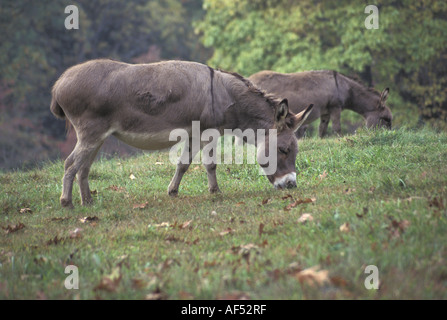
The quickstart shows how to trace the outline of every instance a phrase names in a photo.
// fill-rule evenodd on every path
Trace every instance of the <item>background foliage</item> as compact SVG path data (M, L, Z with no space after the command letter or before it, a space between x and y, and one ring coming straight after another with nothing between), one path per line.
M391 88L390 103L397 126L414 126L425 123L443 130L447 129L447 40L447 2L438 0L424 0L376 1L379 11L379 30L367 30L364 25L366 2L346 0L339 1L247 0L139 0L129 1L107 0L49 1L3 0L0 5L0 123L0 168L7 169L35 164L39 161L65 154L72 146L66 142L63 122L55 120L49 111L51 85L68 66L90 59L107 57L128 62L151 62L163 59L181 59L202 62L248 76L260 70L271 69L282 72L293 72L312 69L334 69L349 75L357 75L367 84L381 89L387 86ZM80 10L80 30L66 30L64 7L75 4Z
M314 69L333 69L351 75L358 75L367 85L376 86L380 89L391 87L390 103L398 125L411 125L421 120L445 130L447 117L446 65L447 51L447 2L434 0L420 1L375 1L379 11L379 29L365 29L365 19L370 15L364 12L369 1L313 1L307 0L299 1L285 0L255 1L232 0L220 1L204 0L204 7L207 13L204 20L196 25L197 30L203 33L203 44L215 50L209 64L236 71L248 76L260 70L270 69L281 72L295 72Z

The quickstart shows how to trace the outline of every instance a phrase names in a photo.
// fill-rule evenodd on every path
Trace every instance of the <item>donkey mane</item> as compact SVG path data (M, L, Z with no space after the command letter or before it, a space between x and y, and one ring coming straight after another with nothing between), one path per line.
M349 76L339 72L335 71L334 71L335 73L343 76L357 84L364 89L380 97L380 92L376 89L373 87L371 87L364 83L364 81L359 78L358 75L354 74L349 75Z
M282 101L278 97L273 94L267 93L267 91L261 89L252 83L249 79L244 77L238 73L236 72L232 72L220 69L216 69L219 71L233 76L237 79L244 83L244 85L248 88L250 92L254 93L266 99L270 106L274 108Z

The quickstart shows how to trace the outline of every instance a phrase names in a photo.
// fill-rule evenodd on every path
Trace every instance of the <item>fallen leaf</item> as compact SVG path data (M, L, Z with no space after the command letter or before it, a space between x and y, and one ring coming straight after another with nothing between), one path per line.
M185 222L179 226L179 229L184 229L188 227L193 220L189 220Z
M314 219L312 215L308 213L306 213L302 214L298 219L298 222L302 224L306 223L308 221L313 221Z
M82 223L85 223L97 221L100 219L96 216L88 216L84 217L78 220Z
M265 205L271 202L271 199L269 198L265 198L267 199L262 200L262 205Z
M166 299L166 295L161 292L162 291L157 290L156 292L150 293L145 296L145 300L162 300Z
M49 245L56 245L61 242L65 240L65 238L61 238L57 235L52 239L48 240L46 244Z
M127 190L123 187L118 186L114 185L112 185L107 188L107 189L118 192L124 192Z
M327 173L325 170L323 173L319 175L319 177L320 181L321 181L326 178L328 174Z
M134 174L130 174L129 178L132 180L135 180L136 178Z
M11 233L16 232L26 227L25 226L23 223L19 222L18 224L9 225L6 227L1 227L6 231L6 235L7 234Z
M218 296L218 300L250 300L250 297L248 293L237 291L233 291L229 293L225 293L222 295Z
M22 208L20 209L20 213L23 214L27 213L32 214L32 210L31 209L27 207L28 208Z
M155 228L164 227L170 227L171 224L168 222L163 222L159 224L153 224L155 225L149 224L148 227L157 227Z
M302 204L308 203L312 203L316 201L316 198L307 198L303 199L299 199L294 202L291 203L285 207L284 206L284 210L288 211L292 208L294 208L299 205Z
M120 267L115 267L109 275L103 277L100 282L94 289L95 291L98 290L103 290L111 292L115 292L120 282L122 277Z
M133 209L143 209L147 207L148 205L148 201L144 202L146 203L136 204L134 204L133 207Z
M445 208L443 201L444 200L440 197L434 197L433 199L429 200L429 207L435 207L442 210Z
M360 219L364 217L368 212L368 208L367 207L363 207L363 214L360 214L356 213L356 216Z
M155 162L155 165L163 165L163 162Z
M393 219L391 223L391 226L387 227L390 232L391 238L399 238L402 233L410 226L410 222L409 221L404 219L405 220L398 221Z
M351 193L355 192L356 189L354 188L348 188L344 190L344 193L347 194L351 194Z
M264 228L265 225L262 223L260 223L258 231L259 236L261 236L263 232Z
M236 202L236 206L239 206L244 204L246 203L242 201L237 203Z
M71 218L69 217L54 217L49 220L51 221L63 221L68 220Z
M79 228L77 228L74 230L69 232L69 236L71 239L75 239L82 238L82 233L83 229Z
M293 198L290 194L286 194L288 195L281 197L282 200L285 200L289 198L293 200Z
M329 272L326 270L319 270L319 266L318 265L313 267L305 269L295 274L295 278L301 283L303 284L304 283L312 286L316 285L320 285L320 286L330 281L329 276Z
M228 228L218 234L220 235L221 236L222 236L233 233L235 231L231 228Z
M339 229L342 232L346 233L350 231L350 227L349 223L345 223L341 225Z

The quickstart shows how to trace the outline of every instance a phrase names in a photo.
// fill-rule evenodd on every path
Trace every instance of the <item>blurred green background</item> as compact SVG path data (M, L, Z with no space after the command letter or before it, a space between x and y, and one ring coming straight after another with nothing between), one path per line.
M237 72L247 77L258 71L267 69L283 72L295 72L307 70L330 69L358 78L368 86L373 86L380 91L387 86L391 89L388 104L394 115L394 126L415 128L425 125L447 131L447 1L366 1L216 0L168 0L164 1L144 0L127 1L109 0L49 1L1 0L0 12L0 169L26 168L46 160L66 156L74 145L73 136L66 136L64 122L55 120L49 110L52 85L66 68L89 59L105 57L132 63L147 63L170 59L190 60L205 63L213 67ZM79 29L66 30L64 23L68 15L63 11L67 5L76 5L79 10ZM342 117L344 132L350 132L363 123L361 117L352 112L344 111ZM370 4L376 5L379 10L379 29L367 29L365 7ZM136 151L118 143L111 143L104 151L111 154L117 151L131 153Z

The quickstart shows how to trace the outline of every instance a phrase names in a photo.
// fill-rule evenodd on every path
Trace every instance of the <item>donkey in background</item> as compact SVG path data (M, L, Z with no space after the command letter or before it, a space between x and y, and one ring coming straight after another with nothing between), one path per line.
M297 114L290 113L287 100L280 100L258 89L248 80L237 74L216 70L199 63L179 61L169 61L150 64L129 64L108 60L93 60L72 67L65 71L53 86L50 110L57 117L69 121L76 131L77 143L73 151L66 159L62 194L60 200L62 207L72 207L72 189L75 176L77 176L83 206L92 202L88 181L89 171L98 151L107 137L112 135L132 146L148 150L157 150L169 148L178 142L169 140L170 132L175 129L183 129L191 133L192 121L200 121L200 129L216 128L222 134L225 129L263 129L267 131L264 140L257 138L254 142L258 150L258 161L263 168L268 165L259 162L259 155L268 152L276 154L277 164L273 173L266 174L269 181L277 188L296 187L296 173L295 164L298 147L294 132L303 124L312 109L312 105ZM184 150L181 159L189 159L188 163L178 162L175 174L168 188L168 195L176 195L182 178L198 150L192 150L192 140ZM209 192L219 192L216 176L216 162L203 162L207 172ZM269 134L276 134L277 146L269 146Z
M320 118L319 136L323 137L327 132L328 124L332 120L332 128L339 136L341 132L340 115L345 108L351 110L365 117L367 128L380 127L391 128L392 122L392 113L385 103L389 92L388 87L381 92L366 87L360 83L336 71L320 70L286 74L270 71L261 71L250 76L249 79L258 87L268 92L288 99L290 109L296 113L302 111L309 103L314 103L314 108L304 124L308 124Z

